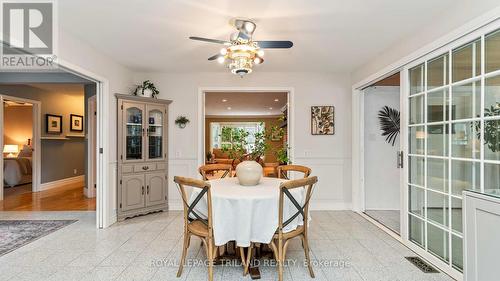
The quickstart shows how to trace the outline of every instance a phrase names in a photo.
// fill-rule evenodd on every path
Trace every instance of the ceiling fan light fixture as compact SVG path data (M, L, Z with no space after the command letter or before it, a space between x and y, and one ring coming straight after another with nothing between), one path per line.
M230 20L230 24L236 28L237 32L231 33L229 41L190 36L189 39L206 42L224 45L220 50L219 53L208 58L209 61L217 60L221 64L228 68L232 73L242 77L252 72L252 69L255 65L264 63L264 49L288 49L293 46L293 42L289 41L253 41L253 34L256 28L256 24L251 19L241 18L234 18Z

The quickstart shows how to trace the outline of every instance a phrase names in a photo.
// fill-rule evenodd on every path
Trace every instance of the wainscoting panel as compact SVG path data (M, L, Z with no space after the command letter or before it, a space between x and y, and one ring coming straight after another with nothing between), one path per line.
M350 174L350 159L338 158L316 158L296 157L294 163L295 164L307 166L313 170L311 175L318 176L318 182L315 188L311 202L311 210L342 210L351 208L350 197L350 187L348 181Z
M169 159L168 178L168 200L169 210L182 210L182 200L176 185L173 180L175 176L181 176L195 178L201 178L197 171L198 167L197 163L197 159L192 158L182 159Z

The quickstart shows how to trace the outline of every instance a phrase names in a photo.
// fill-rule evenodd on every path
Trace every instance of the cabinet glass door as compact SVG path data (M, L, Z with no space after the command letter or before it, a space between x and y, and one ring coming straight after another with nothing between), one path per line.
M164 122L163 117L164 117L163 112L160 108L153 108L148 110L148 128L147 132L148 138L148 159L159 159L163 158L163 136L164 132L163 127Z
M125 107L125 124L126 128L125 131L126 137L125 150L126 160L139 160L143 158L143 141L142 137L143 131L143 109L135 106Z

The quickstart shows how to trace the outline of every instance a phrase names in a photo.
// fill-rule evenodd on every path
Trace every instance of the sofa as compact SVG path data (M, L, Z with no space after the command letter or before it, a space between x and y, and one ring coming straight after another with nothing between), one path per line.
M214 148L212 151L213 159L215 163L220 164L233 164L233 159L229 157L229 155L228 153L223 151L222 149ZM237 161L240 162L237 159L235 162Z

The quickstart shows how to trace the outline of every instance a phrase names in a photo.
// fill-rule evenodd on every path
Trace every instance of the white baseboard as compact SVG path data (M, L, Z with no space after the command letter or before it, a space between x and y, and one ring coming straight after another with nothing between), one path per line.
M82 184L82 186L85 182L85 175L79 175L81 176L77 176L63 179L55 181L40 184L40 191L42 191L62 186L73 184Z

